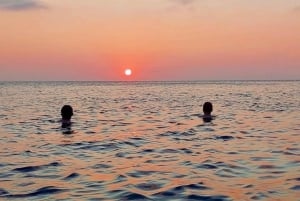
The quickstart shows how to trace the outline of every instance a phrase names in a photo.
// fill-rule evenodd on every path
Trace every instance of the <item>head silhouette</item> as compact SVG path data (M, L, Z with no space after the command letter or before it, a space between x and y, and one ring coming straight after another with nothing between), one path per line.
M73 108L69 105L64 105L61 109L61 115L63 120L70 120L73 114Z
M205 115L210 115L213 110L213 106L211 102L205 102L203 106L203 111Z

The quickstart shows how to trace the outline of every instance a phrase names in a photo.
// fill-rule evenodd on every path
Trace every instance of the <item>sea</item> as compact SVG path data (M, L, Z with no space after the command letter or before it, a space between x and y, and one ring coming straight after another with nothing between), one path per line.
M112 200L152 200L163 201L167 200L242 201L252 200L289 201L300 201L300 81L191 81L169 82L77 82L0 82L0 200L87 200L91 201ZM74 110L71 127L61 128L60 108L66 104L71 105ZM208 122L202 120L202 105L209 100L213 105L214 120Z

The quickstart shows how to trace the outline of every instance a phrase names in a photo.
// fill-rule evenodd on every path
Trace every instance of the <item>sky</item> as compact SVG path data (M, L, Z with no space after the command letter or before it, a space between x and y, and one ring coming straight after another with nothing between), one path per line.
M0 81L13 80L44 80L48 81L69 80L113 81L118 80L267 80L281 79L286 80L300 79L300 0L122 0L0 0ZM123 72L127 68L132 69L132 75L126 77Z

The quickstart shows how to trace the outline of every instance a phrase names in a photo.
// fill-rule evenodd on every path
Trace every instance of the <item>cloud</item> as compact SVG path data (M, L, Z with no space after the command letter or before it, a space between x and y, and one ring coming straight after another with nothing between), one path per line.
M182 5L186 6L187 5L193 4L196 0L171 0L171 1L179 4Z
M300 6L297 6L293 8L293 11L299 13L300 13Z
M48 8L44 4L36 0L0 0L0 9L5 10L17 11L26 10L39 9L43 9Z
M173 11L178 11L178 9L182 9L186 10L186 8L189 12L193 12L196 8L195 3L198 1L196 0L168 0L171 4L171 6L166 10L168 11L175 12Z

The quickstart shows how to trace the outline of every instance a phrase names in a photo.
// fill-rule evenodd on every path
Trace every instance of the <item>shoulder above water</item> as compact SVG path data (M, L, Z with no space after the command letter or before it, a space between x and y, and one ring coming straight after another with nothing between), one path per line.
M210 122L215 119L216 116L212 115L200 115L199 117L203 119L204 122Z

